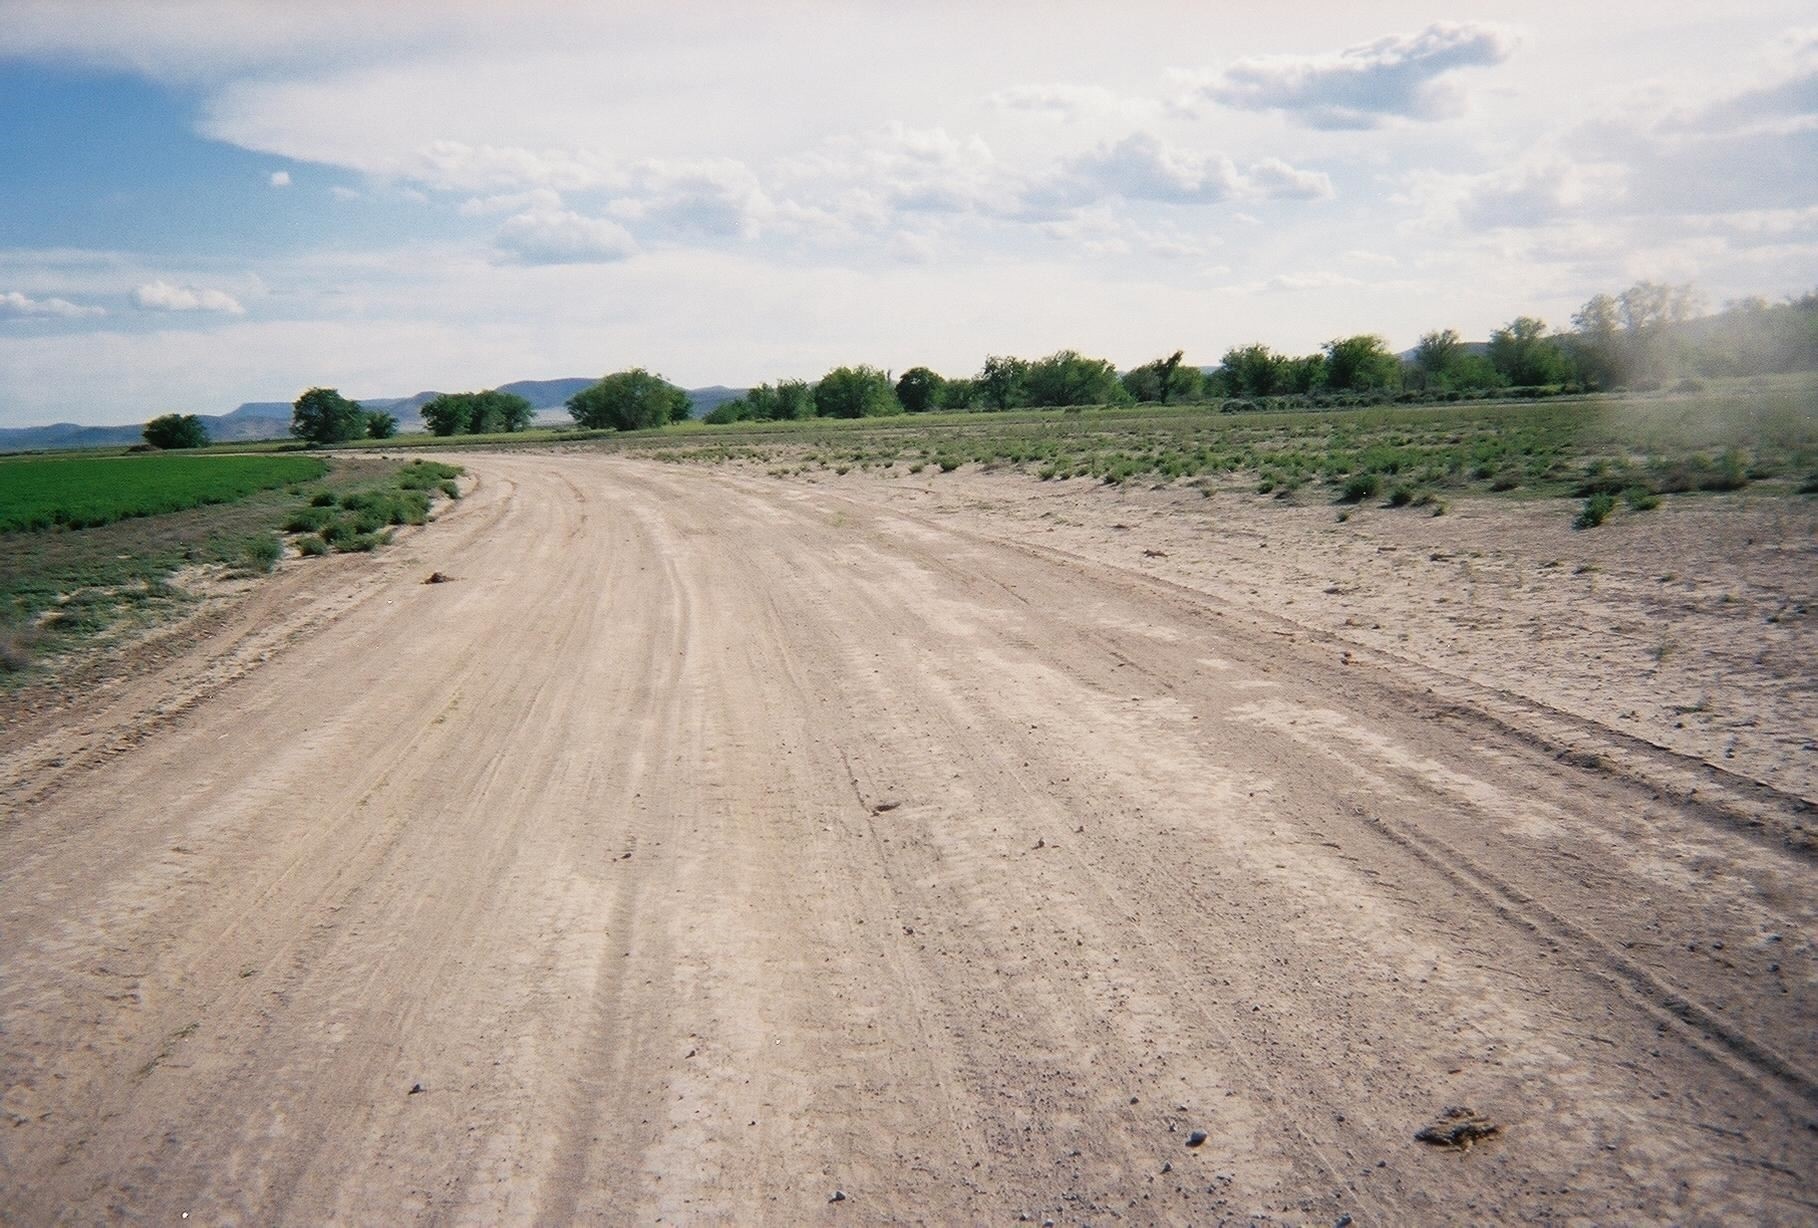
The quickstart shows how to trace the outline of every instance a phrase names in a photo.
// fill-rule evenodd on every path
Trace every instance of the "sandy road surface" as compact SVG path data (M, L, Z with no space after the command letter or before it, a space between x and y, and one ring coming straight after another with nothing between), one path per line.
M1364 654L1347 665L1257 608L1218 605L1157 579L841 491L595 456L482 456L473 495L385 556L288 567L197 651L58 720L10 730L0 765L0 1218L8 1222L543 1222L1207 1222L1258 1215L1291 1222L1811 1221L1818 1153L1812 853L1785 836L1800 800L1706 783L1698 798L1559 753L1545 736ZM1465 1154L1416 1144L1413 1132L1453 1103L1488 1114L1503 1133Z

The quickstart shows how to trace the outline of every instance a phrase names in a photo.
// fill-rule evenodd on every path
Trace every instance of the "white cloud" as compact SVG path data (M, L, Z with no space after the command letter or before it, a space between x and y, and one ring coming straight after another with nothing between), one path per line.
M627 259L638 251L638 243L625 228L610 219L587 217L566 209L535 208L514 216L505 222L495 238L496 247L514 262L524 264L578 264L603 263Z
M454 140L437 140L419 148L402 169L411 177L430 186L452 190L520 189L528 186L563 191L595 187L605 179L604 160L589 151L557 148L538 150L517 146L472 145Z
M1331 271L1313 271L1275 275L1265 282L1262 288L1268 291L1289 293L1315 290L1357 286L1363 284L1358 279Z
M980 135L955 136L943 127L919 128L895 122L879 128L829 137L813 149L782 160L775 169L778 195L860 226L886 227L896 212L923 214L994 212L1004 208L1014 187L1007 168L1000 165L986 141Z
M522 192L502 193L470 197L462 202L457 211L464 217L476 217L535 210L552 211L564 208L561 194L545 187Z
M1514 37L1497 27L1471 23L1440 22L1413 34L1391 35L1329 54L1257 56L1239 60L1200 83L1179 101L1188 108L1209 102L1241 109L1281 111L1317 128L1369 128L1388 118L1427 120L1451 116L1460 110L1459 100L1439 79L1460 68L1500 64L1513 52Z
M1099 117L1114 118L1127 122L1147 122L1159 117L1164 109L1158 99L1123 94L1100 85L1053 83L1010 87L986 96L985 105L1007 113L1017 113L1069 123Z
M178 312L212 312L243 316L245 309L232 295L217 289L188 286L178 286L162 280L157 280L137 287L132 293L133 302L141 309L153 311Z
M16 291L0 292L0 317L74 319L103 316L107 312L100 306L82 305L57 297L33 298Z
M644 160L630 169L609 208L613 216L624 221L713 236L754 238L775 207L754 173L741 162L724 158L696 160Z
M1151 133L1139 132L1069 160L1058 174L1032 188L1026 199L1033 207L1065 207L1114 198L1182 206L1212 204L1236 199L1311 200L1330 198L1334 189L1325 173L1297 169L1276 158L1267 158L1242 170L1224 154L1200 154L1170 145Z
M272 173L269 177L269 185L275 188L289 187L292 183L292 178L288 171L281 170Z

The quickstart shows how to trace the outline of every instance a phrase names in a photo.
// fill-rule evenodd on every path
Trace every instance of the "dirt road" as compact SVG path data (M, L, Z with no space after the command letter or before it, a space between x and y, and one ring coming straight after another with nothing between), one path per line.
M596 456L471 457L478 487L435 525L379 556L289 566L191 654L52 720L9 731L0 767L0 1215L5 1222L714 1222L1207 1222L1256 1216L1307 1224L1510 1220L1808 1222L1818 1213L1818 1035L1812 947L1818 883L1801 799L1707 772L1695 797L1610 750L1563 753L1556 732L1376 651L1339 652L1254 606L1218 605L1176 584L840 490ZM1416 1143L1414 1133L1452 1104L1487 1115L1501 1132L1465 1152Z

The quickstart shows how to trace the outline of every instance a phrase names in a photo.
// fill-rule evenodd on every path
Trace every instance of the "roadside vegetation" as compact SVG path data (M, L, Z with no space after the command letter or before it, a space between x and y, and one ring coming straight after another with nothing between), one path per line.
M195 600L179 573L196 568L219 578L248 577L272 570L292 548L299 555L370 550L386 542L397 525L424 523L438 498L458 496L458 467L431 462L359 457L248 456L234 457L159 454L127 457L33 458L0 461L0 515L23 508L25 493L36 492L33 506L49 515L12 516L0 532L0 689L16 685L47 664L180 614ZM157 503L123 501L120 493L144 487L168 491L174 474L187 478L186 497Z
M1629 513L1656 508L1662 495L1757 488L1785 492L1807 489L1818 472L1818 375L1720 381L1698 391L1355 408L1316 413L1294 410L1211 411L1200 405L905 415L881 419L780 421L608 437L605 446L673 461L751 464L779 476L869 470L901 475L950 472L964 465L1020 471L1045 480L1087 480L1104 483L1191 481L1209 493L1222 490L1353 504L1381 500L1385 506L1443 511L1445 497L1468 493L1534 497L1620 498Z

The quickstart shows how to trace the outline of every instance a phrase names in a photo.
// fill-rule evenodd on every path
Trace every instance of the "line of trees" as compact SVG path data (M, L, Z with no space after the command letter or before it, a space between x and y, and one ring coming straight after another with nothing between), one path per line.
M420 414L433 435L444 436L460 434L488 434L516 432L527 428L534 419L535 411L529 400L519 395L492 390L488 391L439 394L423 405Z
M972 377L949 378L919 365L896 377L870 366L836 368L814 384L791 379L750 389L743 398L719 405L705 420L715 423L812 417L854 417L947 410L998 410L1058 406L1243 400L1269 398L1464 396L1512 389L1533 394L1627 387L1647 388L1680 376L1758 373L1818 368L1818 292L1777 305L1753 298L1700 318L1692 288L1641 282L1617 295L1597 295L1575 314L1570 331L1554 331L1541 319L1522 315L1493 331L1486 343L1466 343L1453 328L1426 333L1406 360L1389 350L1383 337L1369 333L1336 338L1311 355L1282 354L1261 343L1232 347L1209 372L1186 364L1181 350L1119 374L1112 363L1067 349L1037 360L993 354Z
M708 413L708 423L813 418L865 418L905 413L1208 401L1242 402L1263 398L1413 399L1478 395L1509 389L1527 395L1623 387L1646 389L1672 378L1818 369L1818 292L1775 305L1754 297L1701 317L1692 287L1641 282L1616 295L1598 294L1573 316L1571 330L1555 331L1539 318L1520 316L1492 332L1486 344L1467 343L1453 328L1425 333L1404 361L1375 333L1335 338L1310 355L1280 354L1261 342L1229 348L1209 371L1187 364L1180 349L1120 374L1112 362L1065 349L1038 359L993 354L969 377L946 377L922 365L896 375L869 365L839 366L815 382L787 379L753 388ZM590 429L645 430L688 419L693 408L685 390L639 367L608 375L568 399L567 408L577 425ZM535 419L529 401L512 394L490 391L438 395L422 408L423 420L437 436L521 431ZM398 429L394 416L367 411L332 389L312 388L294 404L292 433L315 444L388 437ZM167 415L146 427L146 440L189 438L180 415Z

